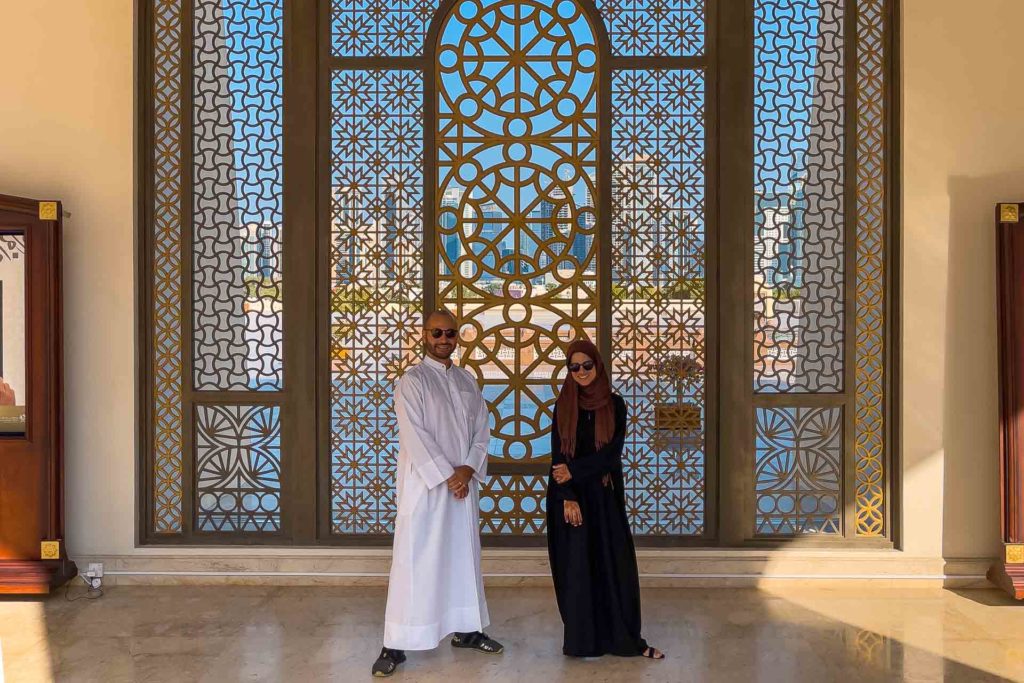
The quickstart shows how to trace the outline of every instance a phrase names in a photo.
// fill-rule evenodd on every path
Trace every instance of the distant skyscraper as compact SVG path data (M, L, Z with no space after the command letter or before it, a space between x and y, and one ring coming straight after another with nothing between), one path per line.
M778 194L761 192L756 195L757 209L762 215L755 241L755 251L759 273L767 286L778 289L801 288L804 282L802 259L807 230L806 222L807 201L802 180L798 180L790 186L781 187Z
M439 224L444 233L442 238L445 254L448 262L454 266L462 254L462 240L460 234L455 230L458 226L458 215L450 212L445 212L440 215ZM445 191L441 203L441 207L457 209L461 202L463 193L462 188L450 188ZM441 264L442 274L451 276L452 272L447 264Z
M399 222L402 218L401 214L405 208L399 206L399 192L394 177L385 177L382 197L385 208L383 224L377 227L377 236L384 251L383 271L378 277L393 278L395 274L396 256L399 237Z
M278 270L278 255L276 251L278 228L273 222L267 220L260 225L257 234L260 252L258 260L256 265L261 277L265 279L272 279Z

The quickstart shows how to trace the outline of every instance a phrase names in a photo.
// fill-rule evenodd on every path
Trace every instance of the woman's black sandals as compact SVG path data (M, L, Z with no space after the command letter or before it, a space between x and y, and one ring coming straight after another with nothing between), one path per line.
M470 633L455 633L452 638L451 643L452 647L473 649L490 654L500 654L504 649L502 645L496 641L492 639L485 633L478 631Z
M651 659L660 660L665 659L665 655L661 652L654 648L649 646L643 651L642 656Z

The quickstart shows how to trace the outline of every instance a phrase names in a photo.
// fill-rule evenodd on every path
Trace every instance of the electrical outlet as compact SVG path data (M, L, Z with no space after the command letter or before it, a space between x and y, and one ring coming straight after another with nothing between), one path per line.
M94 577L102 578L104 574L103 573L103 563L90 563L88 566L87 576Z

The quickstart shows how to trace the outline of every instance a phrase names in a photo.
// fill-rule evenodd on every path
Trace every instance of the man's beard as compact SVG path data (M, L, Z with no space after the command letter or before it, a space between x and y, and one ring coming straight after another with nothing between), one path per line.
M430 346L428 343L427 348L428 353L436 358L443 359L448 359L455 353L455 345L453 344L449 345L446 350L443 351L435 346Z

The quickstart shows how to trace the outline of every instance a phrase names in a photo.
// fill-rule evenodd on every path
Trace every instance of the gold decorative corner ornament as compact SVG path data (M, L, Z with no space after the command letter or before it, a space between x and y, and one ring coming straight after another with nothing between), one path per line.
M1019 208L1017 203L1004 203L999 205L1000 211L1000 222L1005 223L1019 223Z
M60 540L45 540L41 542L41 548L40 555L42 560L60 560Z
M1005 544L1005 564L1024 564L1024 544Z
M43 220L52 221L57 220L58 216L57 209L57 202L51 201L41 201L39 204L39 210L38 214L39 220Z
M654 405L654 429L678 432L682 434L690 434L701 430L701 415L700 406L694 403L685 402L683 403L659 404Z

